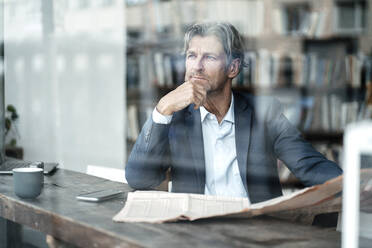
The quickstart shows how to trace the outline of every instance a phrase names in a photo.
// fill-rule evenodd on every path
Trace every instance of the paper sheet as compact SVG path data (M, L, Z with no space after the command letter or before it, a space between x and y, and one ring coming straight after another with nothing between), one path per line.
M158 223L181 220L194 220L204 218L209 218L215 216L230 216L249 217L259 215L299 209L314 208L319 213L328 209L337 210L341 210L342 175L319 185L306 188L289 195L283 196L255 204L249 204L248 198L242 198L204 195L198 194L173 193L154 191L138 191L129 193L124 207L118 214L114 216L113 220L117 222L141 222ZM364 170L361 175L362 179L368 178L372 178L372 169ZM367 182L370 180L360 180Z

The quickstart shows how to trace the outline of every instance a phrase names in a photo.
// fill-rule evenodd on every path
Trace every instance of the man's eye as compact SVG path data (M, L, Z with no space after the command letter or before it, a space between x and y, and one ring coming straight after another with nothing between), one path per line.
M187 55L188 60L190 58L195 58L195 55L194 54L191 54Z
M210 60L215 60L217 59L213 56L207 56L207 59Z

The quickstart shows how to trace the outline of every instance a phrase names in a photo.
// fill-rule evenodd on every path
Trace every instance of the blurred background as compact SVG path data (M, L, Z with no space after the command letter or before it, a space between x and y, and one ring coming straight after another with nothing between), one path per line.
M61 167L84 172L88 164L119 168L123 168L126 154L125 150L126 106L125 71L125 2L112 0L70 1L30 0L12 1L3 0L3 13L5 72L5 102L14 106L19 116L14 126L17 130L17 146L23 149L23 159L27 160L54 161L59 162Z
M88 164L123 169L130 151L144 122L161 96L183 83L184 69L184 58L181 53L184 30L193 22L210 21L229 21L243 33L246 44L246 61L248 65L233 82L235 90L260 95L271 95L277 97L285 107L285 114L303 133L304 137L310 141L330 159L339 162L344 128L346 124L371 117L372 29L371 0L205 0L53 0L2 0L2 8L5 91L5 102L14 106L18 115L13 132L9 132L7 140L9 150L20 150L24 160L58 161L63 168L86 172ZM278 162L283 183L291 174Z
M7 131L6 142L8 155L32 161L52 161L60 163L60 167L86 173L89 165L123 170L129 154L142 126L160 97L181 84L184 76L183 37L185 29L194 22L211 21L227 21L235 25L244 36L246 47L246 61L248 65L233 82L234 89L241 92L277 97L285 107L285 114L289 119L318 150L337 163L341 162L344 129L346 124L372 118L372 0L162 0L2 0L0 5L1 39L1 56L4 61L0 67L5 85L5 105L10 106L6 114L12 124ZM301 186L282 163L278 161L280 177L284 187L284 193L290 192ZM25 230L23 239L29 242L29 247L46 247L44 235Z

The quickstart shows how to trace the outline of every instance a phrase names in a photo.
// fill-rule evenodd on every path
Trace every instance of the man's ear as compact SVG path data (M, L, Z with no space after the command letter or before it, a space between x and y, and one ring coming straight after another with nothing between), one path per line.
M240 63L240 59L236 58L238 59L234 59L230 64L228 70L228 76L229 78L233 78L237 76L239 72Z

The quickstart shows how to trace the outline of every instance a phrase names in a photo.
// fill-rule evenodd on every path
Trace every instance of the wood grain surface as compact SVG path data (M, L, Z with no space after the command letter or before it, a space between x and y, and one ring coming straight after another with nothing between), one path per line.
M45 185L42 193L38 198L31 200L21 199L14 195L12 176L0 176L0 216L20 224L25 225L51 235L59 239L81 247L217 247L297 247L340 247L341 241L341 234L333 229L327 229L291 222L268 216L262 216L254 218L217 218L200 220L192 222L185 221L174 223L158 224L136 223L114 223L111 218L124 206L127 194L132 189L127 185L68 170L59 169L53 175L45 177ZM127 192L119 198L99 203L86 202L75 200L77 195L86 192L108 188L113 189L120 189Z

